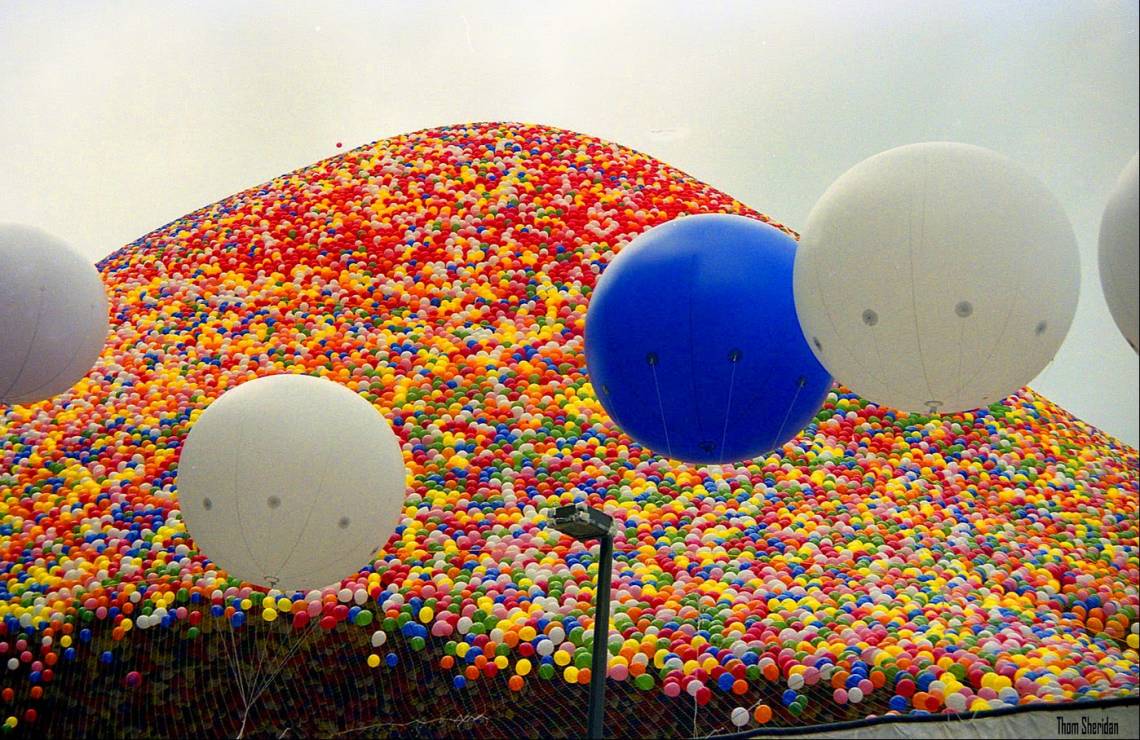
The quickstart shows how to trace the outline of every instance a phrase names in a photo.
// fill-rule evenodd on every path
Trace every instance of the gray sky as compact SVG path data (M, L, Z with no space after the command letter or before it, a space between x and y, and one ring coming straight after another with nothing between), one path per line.
M290 2L70 3L0 0L0 219L36 225L72 242L94 259L199 206L337 152L384 137L432 126L478 120L517 120L561 126L609 139L655 155L791 226L801 228L814 202L835 177L860 160L894 146L925 140L956 140L993 148L1021 162L1048 184L1065 206L1082 248L1083 286L1076 321L1056 360L1031 385L1079 416L1134 445L1138 439L1138 361L1108 315L1095 268L1099 218L1118 174L1138 147L1138 3L1065 0L954 2L950 0L787 2L442 2L296 3Z

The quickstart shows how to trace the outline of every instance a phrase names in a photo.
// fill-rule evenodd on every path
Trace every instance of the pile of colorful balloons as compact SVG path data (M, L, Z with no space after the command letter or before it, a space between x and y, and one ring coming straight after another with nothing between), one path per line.
M771 222L720 192L642 154L583 135L532 125L484 124L440 128L382 140L241 192L150 233L100 263L111 303L111 337L95 368L66 393L34 406L0 406L0 658L5 662L4 727L35 721L37 702L58 672L115 666L118 645L140 630L183 630L192 639L213 619L240 628L258 621L367 630L380 667L388 640L432 653L448 692L501 683L505 703L536 682L588 683L595 565L590 550L547 527L546 509L576 500L603 507L618 521L608 676L698 706L763 684L777 687L780 701L739 705L724 717L725 726L800 722L821 704L896 712L962 712L1025 703L1135 694L1138 684L1138 454L1027 389L977 412L917 417L867 402L836 386L802 433L767 456L736 464L694 466L667 460L634 443L608 418L585 374L583 338L587 305L599 275L625 244L649 228L686 214L725 213ZM192 424L221 393L255 378L284 372L326 377L361 395L387 419L400 443L408 475L402 521L368 567L323 591L260 591L218 569L186 534L175 484L180 452ZM853 271L835 280L875 282L889 294L891 281ZM346 453L330 464L351 468L366 463Z

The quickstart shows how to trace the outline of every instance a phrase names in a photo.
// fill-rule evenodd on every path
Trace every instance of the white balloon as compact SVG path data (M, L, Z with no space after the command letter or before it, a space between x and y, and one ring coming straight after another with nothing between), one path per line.
M1116 324L1134 350L1140 352L1140 321L1138 317L1138 306L1140 262L1138 258L1140 235L1140 219L1138 201L1138 159L1140 155L1134 155L1122 172L1106 207L1100 227L1098 257L1100 277L1106 301Z
M249 381L223 394L201 414L185 440L178 468L177 487L183 520L200 551L231 575L254 584L287 590L310 590L336 584L368 564L400 523L407 477L399 442L384 417L359 395L332 381L303 375L275 375Z
M15 224L0 224L0 405L37 403L66 391L86 375L104 348L109 327L107 298L101 277L95 266L66 243L37 229Z
M835 181L812 210L797 249L794 277L796 308L805 336L821 362L837 380L869 400L902 410L923 413L955 413L998 402L1034 378L1054 356L1072 324L1080 287L1079 253L1071 225L1057 200L1040 181L1004 156L976 146L939 142L898 147L861 162Z

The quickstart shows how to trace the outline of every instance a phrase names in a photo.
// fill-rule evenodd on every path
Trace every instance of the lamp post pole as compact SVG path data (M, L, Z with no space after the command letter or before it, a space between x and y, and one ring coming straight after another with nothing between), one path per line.
M599 548L597 586L595 593L595 616L589 703L588 736L591 740L600 740L603 736L604 702L608 657L608 640L611 587L613 543L613 535L608 533L599 537Z
M614 536L616 529L613 518L600 509L591 508L582 502L558 507L550 511L549 517L553 528L579 541L598 540L599 548L597 563L598 569L594 609L595 614L587 724L587 735L592 740L599 740L604 737L604 698L608 659L608 642Z

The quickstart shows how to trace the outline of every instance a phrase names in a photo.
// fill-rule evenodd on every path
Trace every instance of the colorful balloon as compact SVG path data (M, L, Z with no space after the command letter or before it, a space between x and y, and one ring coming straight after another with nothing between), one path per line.
M791 281L796 245L791 237L764 222L735 215L703 214L664 223L636 237L607 267L593 292L586 321L585 352L591 383L603 407L624 432L664 457L696 463L719 463L749 460L776 448L800 432L820 406L832 380L807 348L796 320Z
M861 162L835 181L812 210L803 232L795 268L795 301L805 336L823 365L841 382L875 402L913 413L957 413L999 402L1033 379L1052 359L1067 333L1075 312L1080 284L1080 263L1075 236L1061 205L1039 180L1006 157L982 148L958 143L936 142L898 147Z
M320 588L337 583L365 566L391 536L402 515L406 472L399 444L387 421L359 395L326 379L302 375L274 375L247 382L221 396L202 413L186 438L178 468L179 497L186 528L204 553L230 573L252 583L288 591Z
M109 327L107 298L101 276L91 263L66 243L37 229L15 224L0 224L0 405L33 404L63 393L80 381L93 366L105 345Z
M1102 218L1099 235L1098 256L1100 280L1111 315L1121 332L1134 350L1140 352L1140 289L1137 278L1140 271L1140 186L1138 176L1140 155L1134 155L1121 173Z

